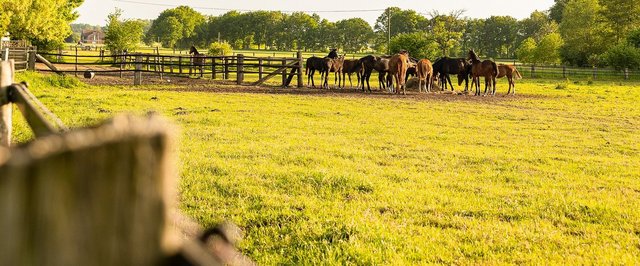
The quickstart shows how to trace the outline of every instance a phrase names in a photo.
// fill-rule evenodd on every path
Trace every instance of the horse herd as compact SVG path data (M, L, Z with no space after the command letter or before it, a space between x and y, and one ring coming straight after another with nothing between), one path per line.
M470 50L467 58L456 58L442 57L432 63L427 59L418 59L410 57L407 51L403 51L391 56L378 56L368 55L359 59L350 60L338 54L336 49L332 49L328 55L323 58L314 56L307 59L306 64L307 83L315 88L314 74L317 70L321 76L321 87L329 89L328 77L330 72L335 72L335 82L339 89L345 86L347 76L352 87L351 75L355 73L358 79L357 87L365 91L365 84L368 91L371 92L369 81L374 70L379 73L378 80L380 89L385 89L392 92L406 94L406 83L410 75L418 77L418 91L432 92L433 84L436 80L445 91L448 85L454 90L450 75L457 75L459 87L465 81L465 92L469 91L469 77L473 78L471 84L475 89L475 95L480 95L480 78L485 77L485 88L484 95L487 95L488 89L491 96L496 94L496 78L507 77L509 84L509 90L507 94L515 93L515 79L523 78L516 68L510 65L497 64L490 60L480 60L474 51Z

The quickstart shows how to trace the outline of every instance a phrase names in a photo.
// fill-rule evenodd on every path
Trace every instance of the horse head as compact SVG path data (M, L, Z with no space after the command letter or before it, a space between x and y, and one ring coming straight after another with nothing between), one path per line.
M332 59L336 59L338 56L337 50L336 48L332 48L329 53L327 57Z
M198 55L199 53L195 47L196 46L191 46L190 49L189 54L191 54Z

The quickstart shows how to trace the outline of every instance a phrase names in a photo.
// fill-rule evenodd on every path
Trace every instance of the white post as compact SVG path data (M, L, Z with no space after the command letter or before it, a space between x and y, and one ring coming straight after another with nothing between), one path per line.
M12 59L11 61L6 61L0 62L0 146L8 147L11 143L12 125L12 105L9 101L7 93L7 86L10 86L13 82L14 63Z

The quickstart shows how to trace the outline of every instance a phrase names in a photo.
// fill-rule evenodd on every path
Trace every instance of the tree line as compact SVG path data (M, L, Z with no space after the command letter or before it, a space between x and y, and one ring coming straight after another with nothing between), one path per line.
M108 47L114 51L134 48L143 42L150 45L184 49L192 45L207 47L213 42L222 41L237 49L250 49L324 51L334 47L345 53L373 53L384 54L405 49L416 57L464 56L469 49L473 49L483 57L496 58L515 58L526 63L541 64L566 64L580 66L612 66L618 68L640 68L640 0L556 0L549 10L533 11L528 18L518 20L510 16L494 16L484 19L464 17L464 11L441 13L435 11L425 14L408 9L390 7L381 12L373 26L360 18L353 18L332 22L317 15L299 12L287 13L277 11L229 12L219 16L206 16L187 6L182 6L165 10L153 21L121 19L121 11L117 10L109 16L105 27ZM0 32L10 32L12 39L27 39L42 49L51 49L61 45L66 37L71 35L69 24L78 17L74 10L82 4L83 0L55 0L21 1L0 0ZM43 20L38 17L46 17L51 19Z

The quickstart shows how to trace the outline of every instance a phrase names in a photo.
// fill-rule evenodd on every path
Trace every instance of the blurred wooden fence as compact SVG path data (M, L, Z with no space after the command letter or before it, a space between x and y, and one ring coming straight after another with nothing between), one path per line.
M209 230L203 239L216 234L222 236L212 240L215 248L212 253L199 241L186 240L182 242L169 225L169 213L174 211L176 173L172 126L156 116L142 118L119 116L95 127L69 131L30 93L26 84L13 84L13 61L1 62L0 111L0 215L0 265L200 265L251 264L232 247L233 242L222 230ZM10 147L11 141L12 104L16 104L37 137L33 142L17 147Z

